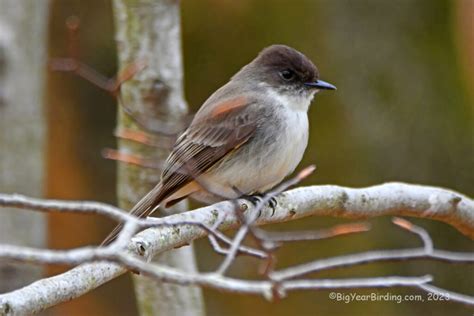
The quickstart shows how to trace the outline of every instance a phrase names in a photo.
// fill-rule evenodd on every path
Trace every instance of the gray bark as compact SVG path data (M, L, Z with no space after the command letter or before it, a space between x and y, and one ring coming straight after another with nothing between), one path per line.
M44 80L46 65L46 47L47 25L49 1L45 0L2 0L0 12L0 175L0 192L19 192L34 196L41 196L44 182L44 161L46 122L43 104ZM14 209L2 209L0 213L0 243L44 247L46 238L46 219L44 214L28 212L20 212ZM23 286L41 277L42 267L0 262L0 294Z
M140 117L145 117L148 122L169 126L179 126L188 110L183 95L180 21L179 2L167 0L154 1L148 0L133 1L123 0L114 0L114 6L119 62L121 69L134 62L145 62L147 67L123 85L121 100ZM134 279L140 315L165 315L169 316L196 315L204 315L204 308L201 290L196 287L186 287L158 282L137 275ZM118 168L118 194L120 208L129 209L159 181L159 171L121 164ZM174 250L155 258L156 262L191 272L197 271L192 245ZM123 152L131 153L154 159L157 163L165 161L169 150L151 148L125 141L119 141L119 149ZM137 128L135 122L120 109L117 128ZM179 212L187 210L187 203L181 203L172 211Z

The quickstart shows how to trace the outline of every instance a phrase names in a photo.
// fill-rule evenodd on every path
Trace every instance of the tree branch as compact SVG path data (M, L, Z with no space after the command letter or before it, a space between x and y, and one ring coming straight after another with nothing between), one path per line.
M284 295L286 291L301 289L315 289L348 287L413 286L426 291L436 291L436 287L428 284L430 277L395 277L331 280L293 280L294 277L319 270L385 260L427 259L451 262L474 262L474 255L435 250L422 229L400 219L394 220L397 225L418 235L424 243L423 248L371 252L318 260L308 264L269 273L269 280L258 281L236 280L217 273L187 273L168 267L148 263L139 257L150 258L159 253L188 244L195 239L208 235L212 230L234 228L240 226L240 220L235 211L235 202L223 202L191 211L162 218L136 219L111 206L93 202L48 201L26 198L21 196L0 194L0 205L5 206L35 209L41 211L73 211L76 207L80 212L101 214L128 223L116 241L107 247L101 248L84 247L66 251L42 250L10 246L0 246L0 257L21 261L47 263L56 262L73 264L101 260L107 260L115 263L96 262L81 265L63 274L38 281L17 291L0 295L0 314L25 313L34 313L56 304L82 295L125 272L127 268L158 279L179 284L195 284L229 291L261 294L268 298ZM439 220L449 224L468 236L474 237L474 200L453 191L425 186L396 183L391 183L360 189L354 189L335 186L316 186L300 188L284 192L276 197L278 204L276 208L262 207L255 218L255 208L246 201L238 199L237 204L245 212L244 216L255 220L256 225L278 223L308 216L332 216L350 218L365 218L385 215L410 216ZM457 293L460 302L474 304L474 300L468 296ZM157 226L140 232L128 244L128 239L135 231L151 226ZM127 247L128 251L116 251Z
M428 186L399 183L387 183L365 188L348 188L330 185L302 187L284 192L277 197L278 204L276 208L263 207L256 222L258 225L283 222L309 216L330 216L343 218L358 219L369 218L381 216L408 216L441 221L452 226L459 231L474 240L474 200L457 192L451 190ZM96 202L76 201L78 202L46 200L27 198L17 195L0 194L0 206L7 206L45 211L80 212L105 215L118 220L127 220L130 216L119 211L116 207ZM222 202L213 205L197 209L183 214L166 217L166 220L206 220L214 223L217 210L232 213L233 204L229 202ZM222 224L225 227L236 220L234 215L230 214ZM240 205L247 208L253 209L246 201L241 201ZM117 211L106 211L109 207Z

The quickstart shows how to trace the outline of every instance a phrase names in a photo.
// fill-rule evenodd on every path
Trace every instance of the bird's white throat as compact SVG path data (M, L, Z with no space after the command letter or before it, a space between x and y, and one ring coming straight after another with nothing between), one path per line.
M282 93L271 87L267 87L267 96L272 99L277 103L281 104L288 107L293 110L298 111L302 111L307 112L315 94L319 91L314 89L311 93L303 94L302 93L298 94Z

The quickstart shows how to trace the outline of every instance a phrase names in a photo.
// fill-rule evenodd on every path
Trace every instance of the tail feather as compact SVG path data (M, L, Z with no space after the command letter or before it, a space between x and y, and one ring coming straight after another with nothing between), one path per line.
M134 206L130 212L130 214L140 218L148 217L160 204L165 197L164 195L163 197L162 186L160 182ZM101 244L102 247L109 244L115 240L122 229L124 225L122 224L117 225Z

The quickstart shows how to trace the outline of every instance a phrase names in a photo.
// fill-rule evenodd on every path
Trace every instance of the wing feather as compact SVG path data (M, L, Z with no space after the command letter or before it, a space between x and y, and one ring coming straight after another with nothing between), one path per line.
M145 217L151 214L162 201L213 166L226 156L226 154L239 147L250 139L254 134L257 128L257 119L248 115L247 107L253 104L248 98L240 97L215 104L207 104L197 114L190 126L178 139L171 153L165 163L165 167L162 174L160 183L154 188L133 207L130 214L140 217ZM118 225L102 244L107 244L113 241L121 229L122 225ZM207 108L211 110L206 113Z
M229 152L245 143L253 134L257 127L257 123L255 119L251 119L245 112L246 107L252 105L247 99L242 97L237 100L233 99L222 103L214 108L212 114L204 119L197 118L184 134L179 138L172 152L166 162L161 181L163 185L162 191L170 191L166 195L168 196L185 184L191 181L196 177L203 173L219 161Z

